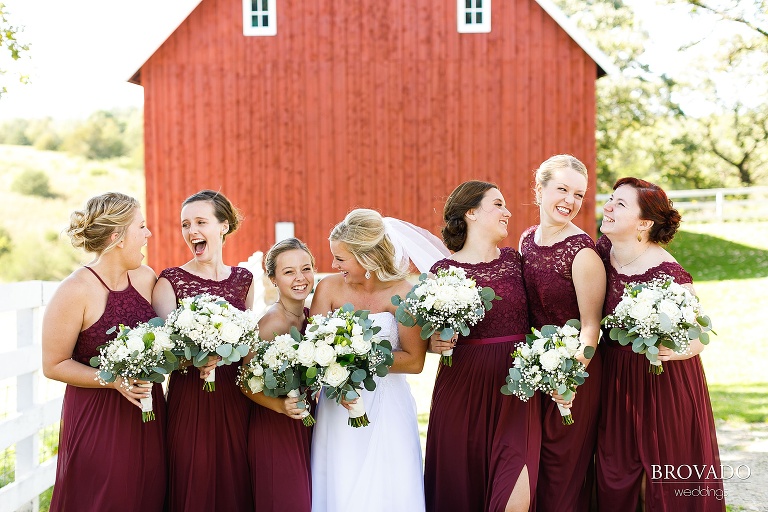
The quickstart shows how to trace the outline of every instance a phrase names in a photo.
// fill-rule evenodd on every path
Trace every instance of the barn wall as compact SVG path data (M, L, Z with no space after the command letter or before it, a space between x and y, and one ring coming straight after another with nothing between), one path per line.
M232 199L246 217L241 231L227 241L224 260L234 265L256 250L266 250L274 241L274 222L294 221L297 236L305 240L316 254L320 270L329 271L331 261L326 239L331 228L353 207L370 207L439 232L443 200L458 183L471 178L497 182L513 214L507 245L516 245L521 230L536 222L537 210L533 205L532 170L554 153L571 153L595 169L595 64L535 2L528 0L494 2L491 34L457 34L454 0L358 0L352 2L280 0L277 37L242 37L241 1L205 0L141 69L141 81L145 89L146 157L148 224L155 234L150 241L149 260L156 270L186 262L190 257L178 230L180 202L203 187L220 190ZM594 235L594 195L589 194L577 222Z

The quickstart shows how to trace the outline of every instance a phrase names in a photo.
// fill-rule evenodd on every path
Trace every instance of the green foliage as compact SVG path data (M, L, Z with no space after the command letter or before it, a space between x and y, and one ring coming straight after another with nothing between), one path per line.
M10 234L4 227L0 226L0 258L10 252L12 248L12 240Z
M748 423L768 423L768 400L766 400L766 384L759 383L755 384L733 385L710 385L709 390L715 418L728 421L736 421Z
M44 171L27 169L16 175L11 185L11 190L20 194L28 196L35 196L45 198L54 198L58 195L51 190L50 181L48 176Z
M23 31L23 28L13 25L8 18L9 16L4 3L0 1L0 52L9 56L14 62L21 58L22 54L29 51L29 45L19 41L18 37L19 33ZM4 83L0 82L0 98L6 91L6 87ZM17 74L19 80L23 83L29 79L24 75ZM0 68L0 79L7 72Z

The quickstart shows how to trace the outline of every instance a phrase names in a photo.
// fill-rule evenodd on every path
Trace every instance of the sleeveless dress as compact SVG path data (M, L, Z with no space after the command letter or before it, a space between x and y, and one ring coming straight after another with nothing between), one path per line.
M312 428L306 426L301 422L254 403L251 409L248 436L248 455L254 504L254 510L261 512L310 512L312 504L311 493L310 454ZM309 308L304 308L305 317L309 318ZM305 319L302 332L306 329L307 323Z
M578 395L570 410L574 420L574 425L564 426L556 404L548 395L541 395L542 405L542 442L538 484L536 498L536 509L541 512L589 511L594 481L594 459L600 404L600 387L602 375L602 356L596 352L587 369L589 375L584 384L578 387ZM574 259L581 250L595 250L595 244L587 234L580 234L569 237L550 246L539 246L534 239L537 226L533 226L524 232L521 238L521 248L523 260L523 272L528 300L530 324L538 329L547 324L562 326L568 320L581 318L571 272Z
M374 377L377 385L373 393L363 389L361 394L370 424L365 427L354 428L348 425L348 410L321 392L312 441L312 512L419 512L424 510L424 501L421 452L415 402L404 374L392 373L383 378ZM399 350L398 326L394 316L387 311L369 315L381 329L379 336L390 341L394 350Z
M664 372L659 376L648 372L649 364L645 356L633 353L630 346L624 347L609 338L604 329L600 346L603 351L602 414L599 426L596 462L597 469L598 503L600 510L634 510L638 501L643 474L646 475L645 509L655 511L694 512L725 511L722 479L705 475L711 466L720 477L720 462L713 415L703 367L699 355L680 361L663 362ZM619 303L626 283L644 283L656 278L673 277L678 284L692 283L692 277L677 263L665 262L640 274L628 276L617 272L610 262L610 240L604 235L596 245L607 270L608 284L604 314L610 314ZM694 474L689 478L679 478L681 467L683 477L688 477L687 470L695 466L706 467L703 479ZM665 464L673 467L673 478L665 478Z
M436 512L457 511L503 511L524 466L528 470L531 502L535 497L541 439L541 402L536 395L527 402L500 392L513 361L511 354L529 331L526 295L522 277L521 256L513 248L502 248L500 257L494 261L471 264L442 259L431 268L433 273L439 268L460 267L481 286L490 286L502 300L495 300L483 320L471 328L470 340L460 337L453 354L453 366L439 366L434 388L427 436L425 478L427 510ZM514 336L514 341L493 342L493 338ZM491 342L475 343L489 338Z
M172 512L249 511L253 510L247 451L248 424L252 401L244 396L235 382L239 364L216 367L216 391L205 392L197 369L190 365L186 373L172 372L168 387L168 440L169 462L168 509ZM177 299L191 297L206 292L223 297L238 309L246 310L246 298L253 276L247 269L233 266L229 277L221 282L202 278L177 267L165 269L160 275L171 283Z
M55 484L50 509L54 512L95 512L137 510L145 512L162 511L166 484L165 430L166 410L161 384L155 384L152 389L153 407L156 417L154 421L142 423L141 411L115 389L84 388L67 385L64 394ZM109 291L104 313L93 325L80 332L71 358L89 367L90 358L98 354L97 348L115 337L115 333L107 336L106 331L120 324L133 326L156 316L152 306L130 283L126 289L119 291L110 290L93 269L87 267Z

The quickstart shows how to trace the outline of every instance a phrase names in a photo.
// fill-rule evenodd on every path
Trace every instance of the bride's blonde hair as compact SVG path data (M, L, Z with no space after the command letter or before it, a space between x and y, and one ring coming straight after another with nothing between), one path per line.
M408 269L400 267L395 263L395 247L386 232L382 216L377 211L369 209L355 209L348 213L344 220L334 227L329 237L330 241L343 242L363 268L374 273L380 281L391 281L403 279L407 276Z

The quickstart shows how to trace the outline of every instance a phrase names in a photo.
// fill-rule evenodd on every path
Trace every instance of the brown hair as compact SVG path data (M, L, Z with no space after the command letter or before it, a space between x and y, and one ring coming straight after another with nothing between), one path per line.
M264 262L265 272L268 277L275 277L277 259L280 254L293 250L304 250L310 257L312 268L315 269L315 259L308 247L304 242L296 238L288 238L274 244L268 251L265 256Z
M118 192L109 192L89 199L83 210L74 211L70 216L70 225L66 232L73 246L77 248L82 248L86 251L100 255L109 251L121 242L129 225L133 222L136 211L140 206L138 201L134 198ZM118 235L114 240L110 240L114 232Z
M228 229L222 234L222 240L236 231L240 224L242 217L240 213L226 196L216 191L206 189L190 196L182 202L182 207L194 202L202 201L206 201L211 203L213 207L215 216L219 222L228 222Z
M659 186L644 180L632 177L626 177L618 180L614 185L613 190L625 185L632 186L637 192L641 219L653 221L653 225L649 231L649 241L657 243L666 244L672 240L681 222L681 216L677 209L673 208L673 203Z
M463 247L467 236L467 224L464 216L470 210L479 206L486 192L491 189L498 188L495 184L487 182L473 180L462 183L452 191L445 203L443 217L445 224L441 232L444 243L452 251L458 251Z

